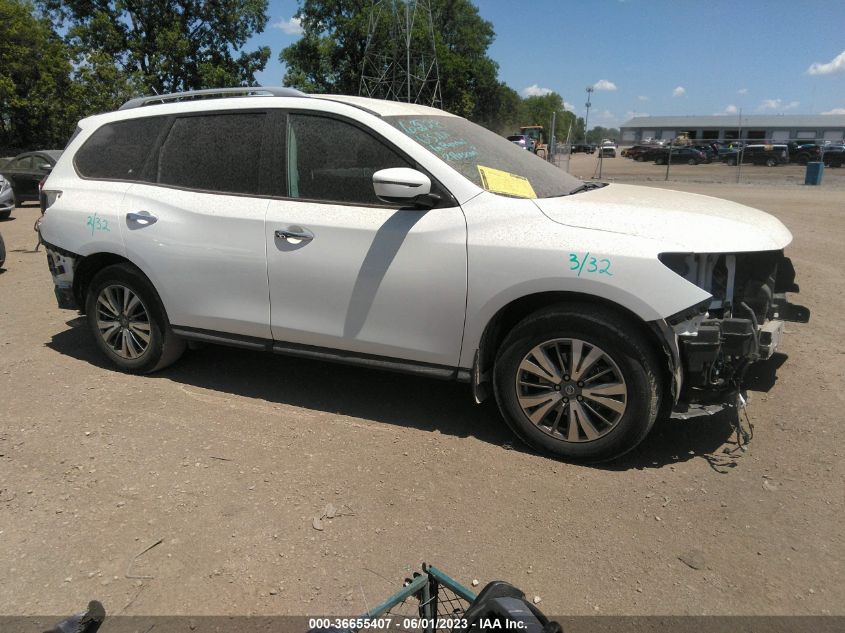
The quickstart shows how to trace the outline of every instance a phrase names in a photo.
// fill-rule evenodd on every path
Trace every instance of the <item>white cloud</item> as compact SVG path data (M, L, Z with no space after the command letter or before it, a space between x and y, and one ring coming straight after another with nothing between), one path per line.
M834 109L824 112L820 114L827 115L845 115L845 108L834 108Z
M684 96L686 92L684 87L682 86L678 86L673 89L672 94L673 97L679 97Z
M610 81L605 79L601 79L594 84L593 88L598 91L616 91L617 87L614 83Z
M746 95L748 92L748 88L742 88L738 90L737 93L741 95Z
M292 17L288 20L280 20L270 25L274 28L278 28L288 35L302 35L304 31L299 18Z
M736 105L730 104L726 106L722 114L736 114L738 113L738 109Z
M610 110L604 110L595 113L590 119L590 123L593 125L600 125L603 127L616 127L619 123L619 119Z
M644 95L641 95L637 97L639 101L649 101L649 97Z
M761 111L771 110L773 111L778 110L783 111L797 108L801 103L798 101L792 101L785 104L782 99L778 98L776 99L765 99L757 109Z
M564 110L572 112L575 112L575 108L574 104L564 101Z
M807 69L807 73L811 75L827 75L832 74L845 73L845 51L844 51L827 63L814 63Z
M541 87L536 83L523 89L521 93L523 97L540 96L544 96L549 94L553 92L550 88Z
M625 121L636 117L646 117L650 116L649 113L636 111L627 111L625 114Z

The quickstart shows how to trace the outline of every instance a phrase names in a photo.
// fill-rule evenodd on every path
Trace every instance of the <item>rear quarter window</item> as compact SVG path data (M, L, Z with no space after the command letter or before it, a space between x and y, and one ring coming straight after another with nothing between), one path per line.
M135 181L142 180L143 167L166 121L166 117L149 117L106 124L93 133L74 156L74 164L79 174L85 178Z

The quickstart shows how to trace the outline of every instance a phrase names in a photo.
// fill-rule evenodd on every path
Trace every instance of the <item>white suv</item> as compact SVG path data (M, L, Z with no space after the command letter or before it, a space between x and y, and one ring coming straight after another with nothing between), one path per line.
M748 364L774 353L786 318L807 320L806 310L787 304L784 292L794 290L794 271L782 252L792 236L778 220L756 209L708 197L621 184L583 183L506 140L460 117L419 105L332 95L306 95L290 89L229 89L135 99L116 112L85 118L43 187L46 212L40 225L60 307L85 312L96 344L121 370L152 373L178 359L189 341L211 342L469 382L478 402L492 392L509 426L530 445L572 459L604 460L633 448L648 432L659 413L667 414L678 401L735 398Z

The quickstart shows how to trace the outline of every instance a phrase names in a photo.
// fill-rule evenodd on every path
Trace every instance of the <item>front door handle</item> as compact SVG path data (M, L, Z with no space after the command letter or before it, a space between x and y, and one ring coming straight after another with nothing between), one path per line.
M127 213L126 216L127 223L130 228L142 228L154 224L158 218L154 215L147 211L143 210L136 213L132 212Z
M307 243L314 239L314 234L307 229L297 226L290 226L283 229L279 229L275 230L275 237L278 239L284 240L290 244L296 245L298 244Z

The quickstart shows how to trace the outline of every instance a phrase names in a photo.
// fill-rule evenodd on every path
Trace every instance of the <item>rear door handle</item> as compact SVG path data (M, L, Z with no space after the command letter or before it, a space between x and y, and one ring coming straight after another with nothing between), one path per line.
M142 228L153 224L158 220L158 217L145 210L137 212L130 212L126 214L127 224L132 228Z
M309 242L314 239L314 234L307 229L297 226L290 226L283 229L279 229L275 230L275 237L294 245Z

